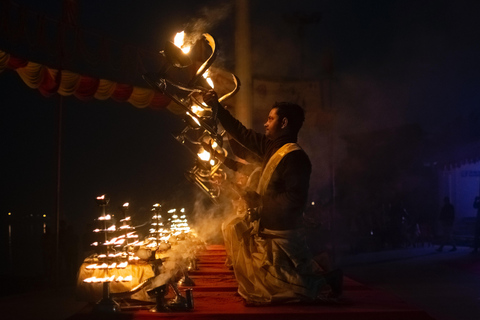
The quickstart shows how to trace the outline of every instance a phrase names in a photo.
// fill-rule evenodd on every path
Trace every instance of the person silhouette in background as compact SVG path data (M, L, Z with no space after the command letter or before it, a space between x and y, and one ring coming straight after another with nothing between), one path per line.
M480 197L478 196L476 197L475 197L473 205L474 209L477 209L476 219L475 226L474 240L473 245L473 249L472 253L476 254L478 251L480 244Z
M452 244L450 251L456 251L456 245L452 234L455 217L455 211L454 207L450 202L449 197L444 197L444 204L440 212L439 220L442 233L442 240L439 247L436 251L441 252L446 244Z

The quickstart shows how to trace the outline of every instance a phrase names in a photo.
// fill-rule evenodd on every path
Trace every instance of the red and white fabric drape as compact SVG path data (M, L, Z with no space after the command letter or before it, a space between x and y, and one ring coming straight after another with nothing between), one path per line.
M44 97L49 97L56 93L65 96L73 95L79 99L85 101L93 99L104 100L111 98L118 102L127 102L138 108L143 108L147 107L159 109L167 107L171 100L167 96L148 88L139 87L128 84L124 84L105 79L101 79L79 74L66 70L61 70L50 68L44 65L16 57L12 56L4 51L0 50L0 73L7 69L12 69L18 74L28 87L39 90Z

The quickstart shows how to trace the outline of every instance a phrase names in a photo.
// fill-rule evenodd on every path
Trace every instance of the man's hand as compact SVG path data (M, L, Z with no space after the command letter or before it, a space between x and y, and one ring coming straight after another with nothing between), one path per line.
M242 196L243 198L246 202L248 207L251 208L255 208L260 206L261 204L261 198L259 194L254 191L250 190L247 190Z
M218 102L218 97L217 93L213 90L210 90L203 94L203 101L208 105L212 107L219 107L220 105L219 100Z

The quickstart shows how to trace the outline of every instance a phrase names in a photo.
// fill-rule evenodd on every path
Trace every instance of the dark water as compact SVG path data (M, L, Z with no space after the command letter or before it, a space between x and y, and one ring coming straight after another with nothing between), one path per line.
M67 236L62 235L64 244L59 247L57 261L57 253L56 236L49 220L38 215L19 217L4 217L1 222L0 233L0 254L1 258L0 269L0 281L4 284L0 288L0 296L14 294L56 285L67 282L73 283L78 262L71 254L77 254L78 241L73 233ZM70 247L70 254L66 253L66 246Z

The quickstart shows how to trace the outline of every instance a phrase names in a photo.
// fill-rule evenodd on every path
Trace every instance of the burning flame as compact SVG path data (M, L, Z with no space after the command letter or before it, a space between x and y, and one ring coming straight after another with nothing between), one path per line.
M212 88L213 90L214 86L213 81L212 82L211 78L206 78L207 82Z
M197 154L200 159L204 161L209 161L211 158L211 154L207 151L203 149L203 151Z
M125 241L125 239L123 239L120 237L116 238L114 238L109 241L107 241L103 244L106 245L118 245L116 246L122 245Z
M190 46L185 45L185 32L183 31L178 33L177 33L175 37L174 38L174 44L178 47L186 54L190 51Z
M118 281L116 282L123 281L132 281L133 279L132 275L126 276L127 277L118 276L115 280L115 275L110 276L112 277L106 277L102 278L92 277L84 279L83 281L87 283L94 283L107 282Z
M192 112L199 116L201 116L201 114L205 109L201 107L196 105L192 105L191 108Z
M127 234L127 238L138 238L138 235L133 232L131 232Z
M159 225L157 226L163 226L163 223L162 222L158 223L154 223L156 222L152 223L151 224L151 225L155 226Z
M203 75L203 76L206 80L209 85L210 85L213 90L214 88L214 84L211 78L210 77L210 71L207 69Z
M132 281L133 278L132 275L128 275L130 276L126 276L125 278L121 276L120 276L114 281L118 282L122 281L124 282L128 281Z
M190 52L191 46L186 44L185 41L185 32L183 31L178 33L177 33L174 38L174 43L177 47L181 49L183 53L187 54ZM203 76L211 87L213 90L214 86L212 79L211 79L209 74L209 70L207 69Z
M186 114L192 118L196 123L198 126L202 126L201 125L198 119L191 114L191 113L187 111Z
M126 261L124 262L119 263L113 262L112 264L108 265L107 263L97 264L92 264L85 267L85 268L89 270L94 269L123 269L127 267L128 266L128 262ZM129 260L131 260L130 258L129 256Z

